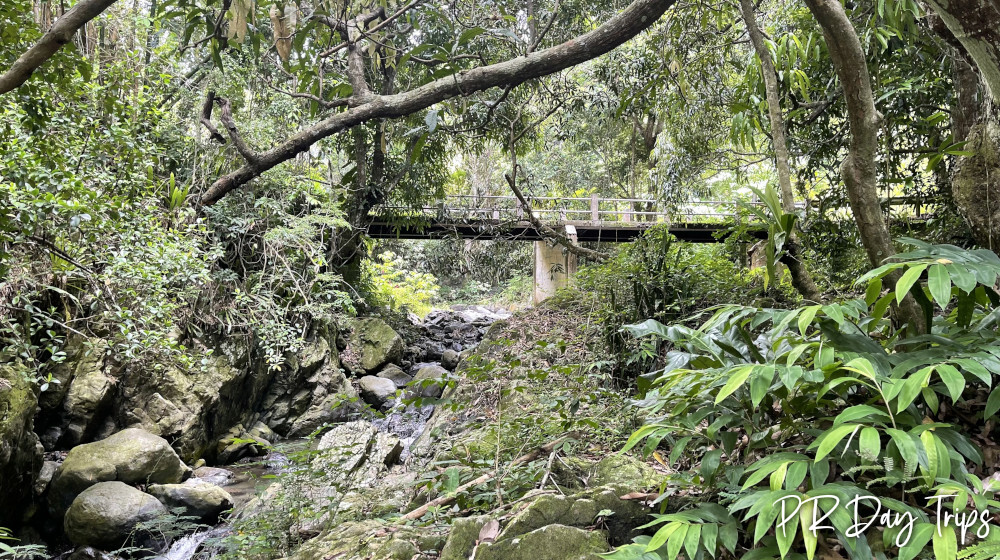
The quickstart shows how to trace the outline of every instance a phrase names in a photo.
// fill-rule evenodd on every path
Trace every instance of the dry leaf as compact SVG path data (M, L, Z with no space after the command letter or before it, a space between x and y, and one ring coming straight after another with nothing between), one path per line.
M492 519L480 530L478 542L481 543L490 543L494 542L500 531L500 526L498 520Z

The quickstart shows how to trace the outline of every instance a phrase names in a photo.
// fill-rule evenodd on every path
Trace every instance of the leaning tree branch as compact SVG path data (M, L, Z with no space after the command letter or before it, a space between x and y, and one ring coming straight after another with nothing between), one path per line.
M562 44L496 64L460 72L434 81L404 93L383 96L373 95L368 102L332 116L294 135L281 144L261 153L256 164L248 164L216 180L201 197L200 205L210 205L265 172L307 150L316 142L345 130L375 119L396 118L408 115L457 96L465 96L495 87L515 85L563 70L609 52L651 26L674 4L675 0L635 0L628 8L596 29Z
M229 100L221 97L214 98L219 105L220 111L219 119L227 130L232 141L237 150L246 161L248 165L255 165L259 159L258 155L245 141L237 128L231 112L231 106Z
M516 184L516 182L510 174L503 174L514 194L524 208L530 222L542 236L552 240L561 245L568 251L573 254L599 262L607 261L609 257L607 254L580 246L567 236L558 232L553 228L545 224L534 215L530 205Z
M54 25L45 33L39 41L19 57L14 63L0 78L0 95L13 90L25 83L36 69L57 52L61 47L70 42L77 30L96 17L113 4L117 0L82 0L58 19Z
M218 130L211 121L213 108L216 96L214 91L209 91L203 104L201 113L200 122L210 133L210 138L221 144L226 144L226 139Z

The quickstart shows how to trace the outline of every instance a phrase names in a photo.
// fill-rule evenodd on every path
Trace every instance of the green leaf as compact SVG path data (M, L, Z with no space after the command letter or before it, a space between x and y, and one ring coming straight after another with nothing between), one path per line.
M822 306L818 305L813 305L803 309L798 318L797 325L801 335L805 336L808 328L811 324L818 312Z
M944 265L940 264L935 264L928 269L928 286L932 297L942 310L951 302L951 279Z
M676 559L680 552L685 542L686 536L690 529L691 525L687 523L682 523L678 529L671 534L667 544L667 558L670 560Z
M719 526L715 523L707 523L702 526L701 533L701 537L704 548L713 558L716 556L717 541Z
M684 548L687 558L695 558L698 550L701 538L702 524L692 524L688 529L684 541Z
M668 540L681 526L686 524L679 522L672 522L662 527L657 531L649 542L646 547L646 552L652 552L662 547Z
M879 298L882 290L883 285L881 277L869 281L866 291L865 300L866 305L870 306L876 302Z
M911 375L902 382L897 399L897 413L906 409L916 398L919 395L922 388L927 386L931 373L935 368L935 366L928 366Z
M845 424L837 426L825 431L810 447L817 447L816 460L820 460L826 456L849 434L853 432L861 426L854 424Z
M737 390L749 377L756 366L750 365L746 365L730 370L730 378L720 391L716 397L715 403L718 404Z
M904 298L914 284L919 280L920 276L929 265L927 264L921 264L911 267L906 270L900 278L896 285L895 290L896 299L897 303L901 303Z
M723 547L733 553L735 553L738 537L738 527L736 523L728 523L719 527L719 539Z
M903 546L899 550L898 560L911 560L919 554L924 548L935 532L935 525L930 523L920 523L914 529L909 541Z
M984 411L984 419L988 419L995 415L1000 408L1000 385L989 394Z
M808 529L812 525L816 504L814 500L803 503L799 511L800 522L802 526L803 543L805 544L807 560L813 560L817 546L818 538L816 534Z
M948 364L941 364L935 370L947 388L950 396L954 402L957 402L964 390L966 383L964 376L955 367Z
M713 480L715 475L719 468L723 451L722 449L715 449L706 453L702 460L700 471L702 478L707 481Z
M877 461L881 448L880 435L877 429L870 427L864 427L861 431L859 437L859 455L865 460L872 462Z
M935 560L956 560L958 552L955 530L953 526L948 525L940 528L940 535L937 530L933 532L932 542Z

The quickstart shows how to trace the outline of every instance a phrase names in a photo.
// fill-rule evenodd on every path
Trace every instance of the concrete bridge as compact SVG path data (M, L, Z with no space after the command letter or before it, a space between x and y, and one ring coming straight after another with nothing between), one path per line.
M513 196L451 195L433 205L418 207L395 205L381 205L373 209L367 233L372 238L397 239L438 239L446 237L469 239L508 239L534 242L534 299L536 303L554 294L557 289L567 285L578 266L577 256L566 251L559 245L550 245L529 219L523 205ZM696 243L714 243L724 241L733 225L738 225L741 218L736 203L712 200L695 201L668 206L659 201L644 199L592 197L534 197L528 199L533 214L539 221L578 242L614 243L631 241L653 226L664 225L678 240ZM905 207L896 217L919 223L933 206L912 197L892 197L881 201L885 209ZM754 238L765 239L768 233L762 224L748 224L748 232Z
M536 303L554 294L558 288L568 285L569 279L577 270L579 258L559 245L551 245L530 221L522 204L513 196L485 196L456 195L447 197L435 205L419 207L383 205L372 210L372 221L367 232L370 237L398 239L431 239L449 237L468 239L510 239L534 242L534 299ZM595 195L586 198L536 197L529 199L532 212L539 221L578 242L603 242L614 243L631 241L651 227L664 224L679 240L697 243L710 243L722 241L739 218L735 204L718 201L701 201L685 203L668 208L658 201L643 199L605 198ZM766 229L758 228L750 230L755 237L766 238Z

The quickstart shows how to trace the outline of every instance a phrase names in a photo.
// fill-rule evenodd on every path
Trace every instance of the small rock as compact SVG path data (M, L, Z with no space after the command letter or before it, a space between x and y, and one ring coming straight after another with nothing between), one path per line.
M80 546L92 546L103 549L116 549L123 545L137 524L154 518L167 512L166 508L154 497L118 481L98 483L86 489L75 498L66 513L64 521L64 529L67 535L74 544Z
M449 349L442 352L441 365L446 369L454 371L458 365L460 358L460 354L454 350Z
M403 371L400 367L393 364L389 364L380 371L377 375L377 377L391 380L397 388L403 388L413 379Z
M41 469L35 482L34 491L37 497L45 493L59 465L56 461L44 461Z
M363 399L376 408L382 408L390 401L395 394L397 388L395 383L391 379L373 376L366 376L359 379L360 392Z
M215 521L221 513L232 508L234 503L231 495L220 487L197 478L189 480L182 484L152 485L148 486L148 492L165 506L170 509L183 508L185 515L195 517L205 521Z
M230 483L235 478L235 473L229 470L221 468L204 466L194 469L193 476L210 484L220 486L224 486Z
M449 371L438 365L426 365L419 369L413 380L409 385L416 394L425 398L435 398L440 397L443 391L445 382L449 376Z

